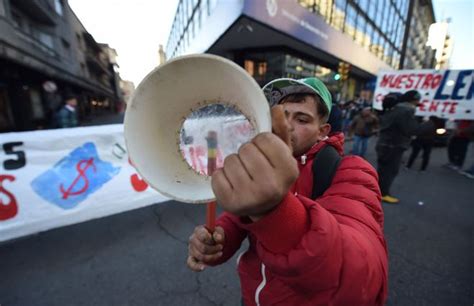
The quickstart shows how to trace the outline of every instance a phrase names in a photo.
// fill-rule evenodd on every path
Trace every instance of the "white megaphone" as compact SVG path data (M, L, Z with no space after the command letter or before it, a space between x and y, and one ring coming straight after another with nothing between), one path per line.
M150 186L164 195L179 201L190 203L205 203L215 199L208 176L200 174L191 168L180 151L180 133L186 118L194 111L208 105L217 103L233 106L247 118L256 133L271 131L271 119L269 105L259 85L246 71L236 64L222 57L206 54L198 54L176 58L158 67L148 74L138 86L127 106L124 123L125 140L129 156L137 171Z

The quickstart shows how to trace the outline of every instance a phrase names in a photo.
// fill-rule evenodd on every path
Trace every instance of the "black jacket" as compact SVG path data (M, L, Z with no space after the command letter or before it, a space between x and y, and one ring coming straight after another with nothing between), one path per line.
M412 136L416 135L420 125L415 117L415 108L411 103L403 102L398 104L387 112L383 114L380 120L380 132L377 144L379 146L385 146L396 147L406 149L410 146Z

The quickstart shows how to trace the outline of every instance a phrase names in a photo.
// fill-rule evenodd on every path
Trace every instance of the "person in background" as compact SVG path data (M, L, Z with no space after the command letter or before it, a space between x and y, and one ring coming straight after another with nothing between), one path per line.
M342 132L343 128L343 114L342 112L340 103L337 102L333 93L331 93L332 99L334 102L331 109L328 121L331 127L330 135Z
M377 169L379 176L379 182L382 195L382 201L386 203L395 204L399 202L399 198L393 197L390 193L390 188L394 180L398 173L402 157L404 151L409 148L412 136L416 135L419 127L419 124L415 116L415 110L420 101L421 97L420 93L415 90L410 90L403 94L400 98L399 102L385 112L380 119L380 124L379 137L376 145L377 161Z
M412 150L406 166L409 170L412 166L418 155L421 150L423 151L422 158L422 163L419 171L425 171L428 165L430 157L431 152L436 134L436 130L438 125L437 117L433 116L430 116L428 121L423 122L420 126L415 139L414 138L411 144Z
M353 138L354 141L352 150L352 154L364 157L367 149L367 145L369 138L377 132L378 128L379 121L377 117L372 113L370 107L366 107L355 117L350 126L349 135L354 135Z
M78 121L77 110L76 110L78 102L76 97L72 95L67 95L65 98L65 103L60 109L56 115L56 126L59 128L67 128L74 127L78 126Z
M448 145L448 156L449 162L445 166L451 169L458 171L462 169L465 159L469 143L473 133L473 121L467 120L455 120L456 127L453 135L450 139Z
M474 179L474 162L473 162L470 167L469 167L465 170L460 170L459 173L465 176L470 179ZM473 122L472 120L470 125L466 130L465 128L465 132L470 138L472 141L474 138L474 120ZM473 156L474 158L474 144L471 144L470 153L471 151L471 156Z
M343 130L344 134L348 134L351 123L353 119L358 113L359 111L357 106L355 100L351 100L343 104L343 111L342 115L343 121Z

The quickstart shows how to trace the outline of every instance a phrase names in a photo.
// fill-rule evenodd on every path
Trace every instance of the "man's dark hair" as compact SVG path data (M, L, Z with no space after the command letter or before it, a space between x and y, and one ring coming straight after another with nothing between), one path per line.
M313 97L316 103L316 107L318 118L322 121L320 122L325 123L328 121L329 113L329 112L323 102L322 102L320 97L315 94L299 93L295 93L297 94L291 94L286 96L280 103L300 103L304 101L306 97L311 96L309 97Z
M421 100L421 95L418 91L414 90L409 90L411 91L408 91L401 96L400 99L401 102L408 102Z
M76 95L75 95L72 93L67 93L65 94L64 95L64 101L67 101L73 99L77 99Z

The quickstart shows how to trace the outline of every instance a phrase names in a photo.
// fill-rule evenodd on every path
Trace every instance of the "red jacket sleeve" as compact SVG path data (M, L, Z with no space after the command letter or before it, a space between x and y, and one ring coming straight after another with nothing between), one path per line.
M327 296L329 303L352 305L383 305L387 292L387 278L388 270L386 246L383 234L383 214L380 203L380 194L377 175L373 167L361 158L350 156L342 160L331 185L321 197L314 201L304 197L288 195L275 211L256 222L245 227L257 237L257 253L267 268L296 290L308 295L315 294Z

